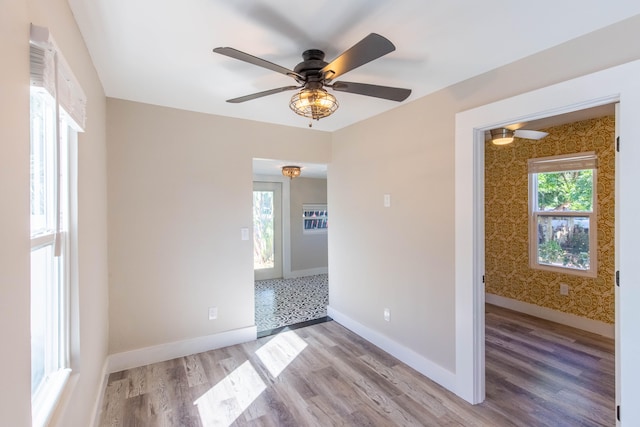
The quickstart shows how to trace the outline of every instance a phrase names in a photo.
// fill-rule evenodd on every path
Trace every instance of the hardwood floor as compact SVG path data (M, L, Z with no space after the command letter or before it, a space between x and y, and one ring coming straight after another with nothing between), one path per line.
M263 338L256 341L111 374L105 394L101 426L328 426L614 426L614 361L612 340L488 305L486 323L486 343L487 401L474 407L335 322L323 323Z
M614 340L487 304L486 317L486 406L520 420L522 425L577 426L615 426L615 373Z

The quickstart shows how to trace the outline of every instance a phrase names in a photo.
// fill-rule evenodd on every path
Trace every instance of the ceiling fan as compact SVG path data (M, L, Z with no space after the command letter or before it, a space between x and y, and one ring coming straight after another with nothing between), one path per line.
M487 132L487 140L491 140L494 145L506 145L512 143L515 137L532 140L539 140L547 136L549 133L540 131L523 129L520 128L516 129L511 128L515 126L506 126L508 127L492 129Z
M317 120L330 115L339 107L336 98L324 88L329 88L338 91L380 98L400 102L405 100L411 93L410 89L392 87L342 81L332 82L339 76L395 50L395 46L386 38L376 33L372 33L344 52L330 63L324 61L325 54L322 50L314 49L305 50L302 54L303 61L296 65L293 70L281 66L230 47L219 47L212 50L220 54L274 71L291 77L299 84L277 88L227 100L231 103L239 103L286 91L302 89L291 98L290 107L294 112L302 116Z

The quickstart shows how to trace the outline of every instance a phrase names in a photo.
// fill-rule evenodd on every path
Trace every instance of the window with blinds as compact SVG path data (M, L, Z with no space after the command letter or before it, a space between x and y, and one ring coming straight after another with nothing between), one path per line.
M75 194L70 185L70 175L75 172L75 165L71 164L70 150L74 148L77 141L77 133L84 127L86 98L83 92L47 29L31 25L30 51L30 195L31 253L31 302L30 306L31 328L31 370L32 426L46 426L70 374L70 281L72 261L70 257L71 252L70 225L74 219L70 207Z
M529 180L529 196L530 264L532 268L536 268L590 276L597 276L597 223L596 219L597 181L597 158L594 152L532 159L528 160Z

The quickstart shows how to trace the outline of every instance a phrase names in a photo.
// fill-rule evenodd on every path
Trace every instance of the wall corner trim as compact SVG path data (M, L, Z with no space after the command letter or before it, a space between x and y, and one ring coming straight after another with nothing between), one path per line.
M492 304L501 307L568 326L614 339L615 337L615 325L595 320L582 317L572 314L559 311L509 298L487 293L485 296L486 303Z
M108 355L108 373L118 372L124 370L194 354L255 340L257 336L257 329L255 325L249 327L232 330L210 335L179 341L167 343L114 354Z
M456 385L456 375L450 371L445 369L411 349L372 329L362 324L329 306L327 309L328 316L338 323L385 351L422 374L449 390L457 394Z

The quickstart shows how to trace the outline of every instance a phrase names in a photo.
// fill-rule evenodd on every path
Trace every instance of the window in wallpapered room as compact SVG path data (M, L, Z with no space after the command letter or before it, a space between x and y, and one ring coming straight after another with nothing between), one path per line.
M534 268L595 277L597 273L597 241L596 206L597 158L594 152L530 159L528 163L529 175L529 206L530 266Z

